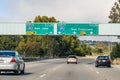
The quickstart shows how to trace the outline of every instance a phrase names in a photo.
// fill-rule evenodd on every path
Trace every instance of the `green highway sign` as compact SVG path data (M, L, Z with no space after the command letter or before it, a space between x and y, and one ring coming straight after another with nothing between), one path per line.
M29 35L33 35L31 34L38 35L47 35L45 34L52 35L63 35L61 34L68 35L99 35L99 29L98 24L88 24L74 23L57 23L56 25L53 23L26 23L26 34Z
M49 35L53 35L54 33L54 23L26 23L26 34L29 35L33 34L38 35L44 35L48 34Z
M71 35L98 35L99 33L99 29L98 31L99 27L98 29L98 24L87 24L73 23L58 23L57 26L57 34L62 35L60 34Z

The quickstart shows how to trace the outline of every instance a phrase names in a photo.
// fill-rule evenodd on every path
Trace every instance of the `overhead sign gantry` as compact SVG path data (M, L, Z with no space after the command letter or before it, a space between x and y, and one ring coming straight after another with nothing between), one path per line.
M95 36L104 35L120 35L120 24L98 24L82 23L12 23L14 22L10 23L7 23L3 22L5 23L0 23L0 35L34 35L32 34L37 35L89 35L87 36L91 35Z

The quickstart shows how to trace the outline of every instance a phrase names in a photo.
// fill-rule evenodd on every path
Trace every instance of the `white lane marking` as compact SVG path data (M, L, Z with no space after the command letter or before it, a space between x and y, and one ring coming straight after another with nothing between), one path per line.
M41 78L45 77L46 75L47 74L43 74L41 75L37 78L34 80L39 80Z
M46 76L46 74L42 74L41 76L40 74L40 78L42 78Z
M100 72L96 71L97 74L100 74L98 73Z
M100 74L100 72L96 71L95 68L91 67L92 66L84 65L92 71L95 71L97 73L95 74Z

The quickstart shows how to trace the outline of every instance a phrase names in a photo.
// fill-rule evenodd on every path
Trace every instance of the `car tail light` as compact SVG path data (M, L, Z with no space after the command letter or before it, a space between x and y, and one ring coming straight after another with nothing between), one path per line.
M98 62L101 62L100 58L99 60L98 58Z
M110 59L108 59L107 62L110 62Z
M16 61L17 60L13 59L9 62L13 63L16 62Z

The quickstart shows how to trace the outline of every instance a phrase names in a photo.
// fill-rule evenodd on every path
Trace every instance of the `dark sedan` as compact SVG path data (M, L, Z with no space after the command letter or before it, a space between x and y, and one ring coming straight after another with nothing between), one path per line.
M109 56L98 56L96 59L95 63L95 67L104 66L111 67L111 62Z

